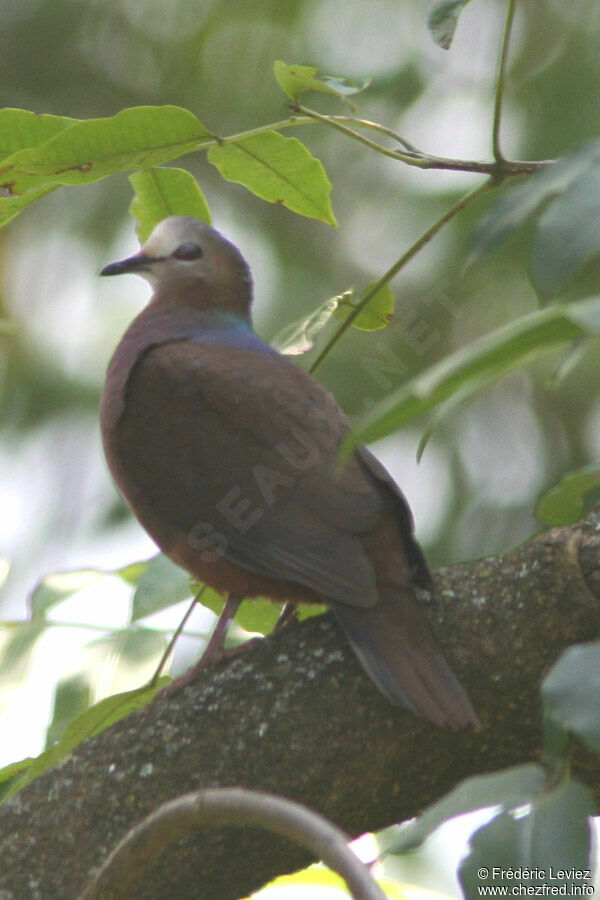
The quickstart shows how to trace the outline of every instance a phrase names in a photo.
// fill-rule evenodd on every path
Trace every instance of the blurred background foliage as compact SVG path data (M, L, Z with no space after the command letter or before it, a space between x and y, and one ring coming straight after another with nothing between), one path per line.
M443 156L489 159L495 72L506 4L503 0L472 0L463 13L450 52L436 47L426 27L428 4L425 0L45 0L0 0L0 105L84 118L112 115L129 105L173 103L191 109L211 131L224 135L287 118L290 109L271 72L274 59L316 66L320 72L374 80L357 99L360 116L384 123L426 151ZM103 284L96 276L102 265L136 250L129 181L123 174L77 189L63 188L29 208L0 233L0 315L10 326L0 337L1 432L0 447L0 551L4 581L0 617L8 623L27 616L29 595L42 575L72 569L113 569L150 556L155 550L113 489L101 455L97 419L104 368L122 330L146 300L149 290L136 278ZM442 422L417 466L415 455L425 422L374 446L405 491L414 511L419 535L432 566L503 551L541 530L533 515L536 499L568 470L596 462L600 442L599 349L593 345L559 381L560 353L514 374ZM252 266L256 286L255 325L267 339L335 294L376 280L480 175L411 169L315 125L293 131L323 162L331 178L338 229L299 217L223 180L200 153L185 159L209 200L214 224L239 246ZM396 311L391 327L375 333L348 332L318 373L350 415L357 418L386 393L450 352L540 304L527 272L530 233L522 229L497 251L465 269L473 228L494 197L476 204L450 224L395 280ZM563 154L600 132L599 8L594 0L522 0L518 6L509 67L502 135L507 157L542 160ZM4 638L4 690L0 711L21 740L5 746L6 761L40 748L9 715L25 674L38 666L45 675L47 709L52 703L52 663L62 678L103 659L102 692L130 687L131 666L141 682L140 658L147 676L160 649L144 630L137 651L123 657L124 638L115 639L107 658L103 628L127 623L129 594L116 578L113 592L93 581L84 586L91 621L49 640L35 660L20 651L40 638L37 631ZM565 300L596 294L600 265L594 259L566 288ZM63 603L60 621L80 618ZM332 109L328 98L317 97L315 108ZM89 628L99 629L99 642L89 645Z
M3 580L0 618L7 626L0 641L2 764L31 752L59 737L70 717L92 699L140 684L150 675L164 645L155 630L174 621L147 616L133 641L123 630L131 616L132 592L125 579L88 573L50 578L36 594L36 603L55 608L64 628L12 626L28 616L31 592L46 574L85 569L110 571L153 555L154 548L115 492L102 459L98 428L98 404L106 363L123 330L148 297L147 287L134 278L103 283L96 277L103 264L136 251L134 224L128 213L132 190L125 174L77 189L63 188L35 204L0 232L0 316L8 325L0 335L0 576ZM427 30L427 0L92 0L0 0L0 105L84 118L113 115L126 106L170 103L190 108L210 130L224 136L288 117L288 105L271 72L274 59L316 66L320 72L373 81L357 99L360 116L386 124L421 148L439 156L489 159L495 71L506 0L471 0L462 15L451 51L437 48ZM597 462L600 447L599 348L592 344L558 380L561 353L511 375L439 424L418 466L415 453L426 423L408 428L374 447L408 496L431 565L505 551L544 527L532 515L538 497L570 470ZM222 180L201 153L184 160L207 196L215 225L239 246L252 266L256 286L255 325L267 339L335 294L375 281L480 175L411 169L315 124L293 131L324 164L332 181L338 229L290 213ZM464 268L474 226L495 198L490 196L459 216L416 257L393 284L398 301L392 325L382 332L348 332L318 372L352 418L357 418L391 390L480 335L540 306L527 271L531 234L525 227L494 253ZM502 132L507 157L543 160L564 154L600 132L600 8L595 0L520 0L512 42ZM562 300L598 294L600 264L595 258L567 285ZM181 665L199 651L183 641ZM315 108L332 109L328 98L317 97ZM200 614L196 631L208 627Z

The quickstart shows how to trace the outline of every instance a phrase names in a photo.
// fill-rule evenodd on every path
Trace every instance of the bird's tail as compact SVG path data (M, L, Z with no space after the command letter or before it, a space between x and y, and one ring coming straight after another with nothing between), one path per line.
M352 607L338 602L331 604L331 608L364 668L379 689L392 703L409 708L437 725L458 728L469 726L480 727L479 719L460 684L437 648L412 595L399 597L397 588L388 587L381 590L377 604L369 609Z

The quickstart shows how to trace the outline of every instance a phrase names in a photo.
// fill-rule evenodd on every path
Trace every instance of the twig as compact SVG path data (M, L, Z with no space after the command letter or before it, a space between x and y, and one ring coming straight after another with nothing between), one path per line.
M306 107L295 105L292 110L303 115L293 115L288 119L258 127L224 137L213 135L199 144L197 149L206 149L211 146L233 144L270 131L279 131L303 125L324 124L335 129L375 151L411 166L423 169L432 169L458 171L487 175L499 180L509 177L531 174L552 164L555 160L536 160L513 161L504 159L490 161L468 160L440 157L419 150L407 140L387 127L371 121L348 116L332 115L324 115ZM404 153L388 148L366 137L346 124L351 123L357 127L375 131L390 137L404 148Z
M295 119L295 124L307 124L306 119L320 122L335 129L375 151L404 163L422 169L434 169L460 171L489 175L497 180L533 173L552 164L555 160L525 161L512 161L503 159L488 161L466 160L434 156L415 149L404 139L385 128L367 120L352 119L348 117L332 116L323 115L309 108L299 105L292 108L304 115ZM351 121L356 125L385 133L391 136L405 147L404 152L387 148L361 134L348 126L346 121Z
M500 53L496 86L493 125L492 142L493 154L497 164L501 166L506 162L502 153L500 142L500 131L503 101L506 78L506 69L510 42L516 7L516 0L509 0L508 5L502 42Z
M327 342L310 368L310 372L315 372L320 366L347 330L380 289L389 283L395 276L451 219L494 186L493 180L487 180L463 196L454 204L431 226L410 247L384 274L370 289L352 311L341 323L336 331Z
M202 585L198 591L194 596L193 599L169 641L165 650L150 681L150 686L154 685L162 673L164 667L176 643L202 594L206 588L206 585Z

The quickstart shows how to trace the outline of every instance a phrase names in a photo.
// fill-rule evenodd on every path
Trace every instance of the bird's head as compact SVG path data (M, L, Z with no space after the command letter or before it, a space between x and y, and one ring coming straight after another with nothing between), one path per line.
M163 220L156 226L138 254L106 266L99 274L107 276L136 272L154 287L154 301L179 303L202 308L219 307L247 313L252 299L252 281L249 267L237 248L209 225L191 217L172 216Z

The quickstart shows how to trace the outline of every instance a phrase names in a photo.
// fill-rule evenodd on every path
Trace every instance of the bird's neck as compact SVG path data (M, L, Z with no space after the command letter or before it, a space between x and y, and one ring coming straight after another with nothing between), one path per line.
M252 331L253 327L249 310L242 312L219 308L200 310L199 321L206 330L214 330L231 329L237 331Z
M150 347L174 341L191 341L199 343L219 343L224 345L249 347L258 350L268 346L256 334L253 329L249 311L239 312L217 307L204 308L154 300L133 320L121 343L127 346L129 355L136 356Z
M126 385L132 369L140 358L154 347L171 342L186 341L202 344L221 344L226 347L242 347L260 352L276 353L253 332L249 312L242 314L218 308L203 309L177 304L157 302L153 301L137 316L126 331L109 364L103 402L103 420L107 428L113 427L124 409Z
M195 279L185 277L173 278L163 284L156 284L150 307L167 307L173 310L174 315L178 315L177 308L191 309L200 315L207 317L207 324L212 320L218 321L221 315L230 315L250 322L250 311L252 300L252 282L248 271L236 272L234 278L229 277L227 269L220 278Z
M205 307L161 300L155 297L152 301L139 316L146 327L163 329L165 334L176 332L180 334L188 332L204 332L208 335L213 332L230 331L252 332L253 328L249 308L243 309L224 308L215 306Z

